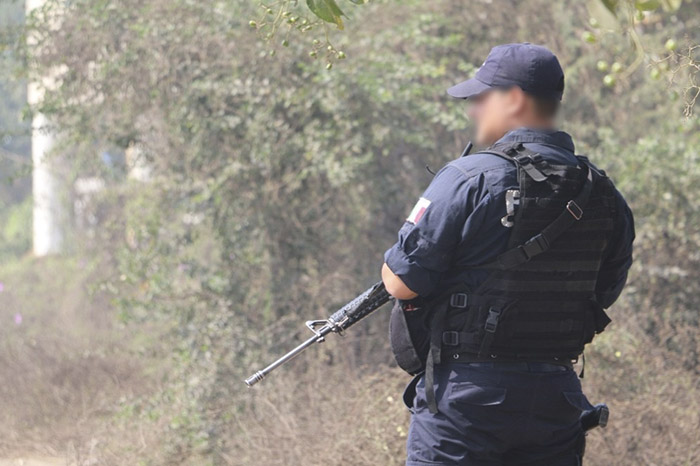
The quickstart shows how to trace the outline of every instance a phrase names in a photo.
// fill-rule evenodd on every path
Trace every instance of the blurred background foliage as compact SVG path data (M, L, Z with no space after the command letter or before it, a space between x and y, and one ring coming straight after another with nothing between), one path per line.
M700 5L697 1L673 2L483 1L417 0L336 3L346 17L333 12L327 0L308 2L152 0L51 0L23 22L22 2L3 3L2 135L0 206L0 313L11 325L2 328L6 377L3 412L10 412L0 447L7 455L36 449L65 455L77 464L314 465L402 464L408 415L399 398L407 378L394 367L387 343L387 311L370 318L346 337L313 349L252 391L245 388L242 379L307 336L302 321L325 316L378 279L383 251L391 245L407 211L430 181L425 165L435 170L459 155L470 136L463 103L448 100L443 90L474 72L494 44L521 41L545 44L557 53L568 75L561 127L573 134L578 148L611 174L637 215L636 259L626 293L610 312L615 324L590 348L584 386L593 401L612 405L611 427L589 436L589 465L691 465L700 462L699 302L698 117L693 114L695 44L700 42ZM68 253L51 259L29 258L31 210L27 155L29 151L27 114L45 112L59 134L71 180L98 176L105 184L80 207L81 224L71 232ZM58 84L39 107L23 111L23 89L29 79L54 73ZM150 167L147 182L128 176L137 164ZM40 41L32 54L21 43L28 30Z

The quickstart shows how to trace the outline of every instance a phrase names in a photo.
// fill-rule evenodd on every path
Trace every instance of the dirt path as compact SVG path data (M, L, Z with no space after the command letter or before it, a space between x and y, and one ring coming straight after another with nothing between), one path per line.
M39 456L28 456L11 459L4 459L0 458L0 466L67 466L67 462L60 458Z

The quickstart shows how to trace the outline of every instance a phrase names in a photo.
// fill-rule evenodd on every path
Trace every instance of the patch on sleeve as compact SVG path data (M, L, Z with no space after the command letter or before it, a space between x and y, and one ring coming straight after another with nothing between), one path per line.
M420 220L431 203L431 201L427 199L421 197L417 202L413 208L410 214L406 220L407 221L413 224L417 224Z

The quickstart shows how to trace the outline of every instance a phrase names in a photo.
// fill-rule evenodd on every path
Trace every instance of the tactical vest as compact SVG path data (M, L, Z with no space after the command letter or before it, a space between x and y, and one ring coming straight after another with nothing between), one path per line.
M507 215L500 220L504 226L512 228L507 250L491 262L474 267L491 270L489 277L475 290L464 289L449 293L424 305L432 310L428 324L418 331L429 331L429 345L423 345L418 357L407 358L406 340L399 331L392 341L398 364L412 374L425 370L426 395L430 411L437 412L433 384L433 365L449 360L554 360L569 361L578 357L586 344L611 321L595 298L597 277L613 227L615 190L612 182L583 156L578 156L579 166L552 164L520 143L507 142L493 145L480 153L489 153L503 158L516 166L519 189L506 192ZM397 348L404 350L401 358Z
M605 250L613 229L614 207L614 187L604 173L591 165L587 158L578 155L579 166L553 164L518 143L510 142L492 146L483 152L497 155L516 165L519 189L506 192L507 212L501 223L512 228L507 250L491 262L478 267L492 270L491 275L474 291L451 296L449 309L443 321L433 323L443 329L441 340L443 354L458 355L462 353L492 358L559 359L576 359L596 334L603 330L610 320L596 301L595 293L597 278Z

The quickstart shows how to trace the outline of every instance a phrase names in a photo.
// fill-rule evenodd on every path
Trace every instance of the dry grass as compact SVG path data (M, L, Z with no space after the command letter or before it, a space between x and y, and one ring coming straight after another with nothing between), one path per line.
M290 368L261 383L249 394L250 412L238 417L233 427L234 435L226 465L307 465L311 466L350 465L402 465L404 460L405 435L408 424L408 413L399 398L408 376L396 368L368 373L360 368L344 370L340 367L315 367L305 374L292 373ZM640 466L694 466L700 464L700 378L686 370L674 366L663 351L651 351L640 341L630 341L628 334L612 330L588 351L584 389L592 403L606 402L612 411L608 428L592 430L588 438L586 464L590 466Z
M257 464L273 466L280 465L382 465L399 464L403 454L409 415L401 400L402 387L409 379L406 374L396 369L368 373L361 368L345 369L340 366L316 366L301 376L290 371L279 373L249 391L250 410L236 418L232 428L235 435L229 447L231 452L226 455L228 464L241 466Z
M103 295L91 293L88 287L95 280L94 271L89 264L66 258L27 259L18 263L4 264L0 269L0 280L3 286L0 295L0 317L4 323L0 328L0 410L3 415L0 425L0 456L11 458L19 455L38 454L68 458L75 464L103 464L104 453L101 447L115 430L114 415L119 408L120 401L144 392L148 387L139 362L125 351L125 330L117 327L111 307Z
M255 387L247 390L240 380L230 380L235 399L221 405L229 420L219 438L225 439L212 452L168 454L162 433L168 431L167 416L149 418L143 413L129 411L164 388L153 382L162 376L155 361L136 358L130 348L138 339L130 330L119 327L104 296L88 294L86 285L95 278L91 269L66 260L30 261L0 268L0 279L5 287L0 295L0 316L6 323L0 327L0 368L3 383L0 387L0 457L35 454L68 458L73 465L109 465L164 464L259 466L403 465L408 416L400 396L409 376L378 361L373 367L362 366L352 356L342 357L343 350L365 342L359 330L345 339L332 338L322 349L314 348ZM582 384L592 403L605 402L612 408L609 427L590 433L585 464L592 466L614 465L693 466L700 464L700 379L696 368L684 367L678 355L653 342L633 320L631 305L625 299L613 313L614 323L587 352L586 376ZM375 340L386 333L382 317L371 322ZM675 328L674 333L692 335L693 328ZM375 351L364 360L387 361ZM16 313L22 314L22 323L14 324Z

